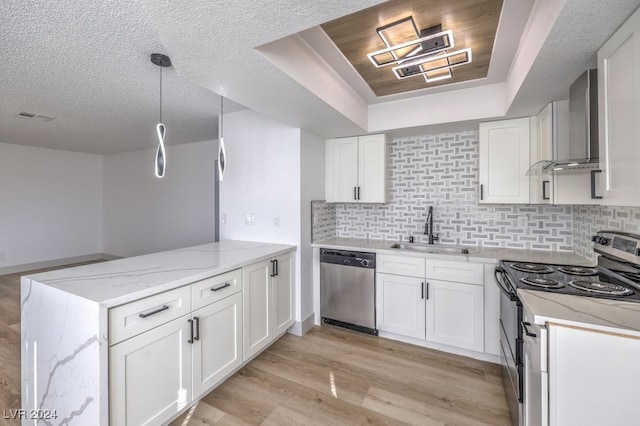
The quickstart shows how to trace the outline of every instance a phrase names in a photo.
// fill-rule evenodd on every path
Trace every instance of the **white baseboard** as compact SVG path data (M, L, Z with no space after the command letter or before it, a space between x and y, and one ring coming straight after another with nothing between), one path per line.
M314 326L314 315L312 312L305 320L301 321L296 321L288 330L289 333L302 337Z
M113 260L121 258L121 257L103 253L96 253L94 254L71 257L31 263L4 267L0 267L0 275L14 274L29 271L62 266L77 263L99 260Z

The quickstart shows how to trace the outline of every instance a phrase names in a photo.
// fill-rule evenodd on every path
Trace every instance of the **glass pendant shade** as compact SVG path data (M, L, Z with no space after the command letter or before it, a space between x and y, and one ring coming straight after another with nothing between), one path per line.
M166 133L166 129L163 123L158 123L156 127L158 139L159 143L157 148L155 160L155 173L156 177L161 178L165 175L165 160L166 159L165 152L165 148L164 141Z

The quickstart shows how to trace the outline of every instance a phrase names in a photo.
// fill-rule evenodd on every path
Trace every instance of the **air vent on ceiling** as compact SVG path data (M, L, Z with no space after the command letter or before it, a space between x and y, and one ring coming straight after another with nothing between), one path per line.
M19 117L45 122L51 121L55 119L55 117L45 116L45 115L28 112L20 112L16 115Z

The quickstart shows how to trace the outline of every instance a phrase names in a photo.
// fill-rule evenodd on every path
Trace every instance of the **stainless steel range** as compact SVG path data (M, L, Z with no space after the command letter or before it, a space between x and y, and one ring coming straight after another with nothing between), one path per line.
M502 291L500 304L501 314L501 340L503 363L503 379L514 425L522 425L522 406L527 395L523 395L524 382L523 365L523 329L527 325L522 323L522 306L517 296L516 289L534 290L580 296L622 300L630 302L640 302L640 235L611 231L600 231L592 238L595 252L600 254L596 267L527 263L504 260L500 262L495 272L496 280Z

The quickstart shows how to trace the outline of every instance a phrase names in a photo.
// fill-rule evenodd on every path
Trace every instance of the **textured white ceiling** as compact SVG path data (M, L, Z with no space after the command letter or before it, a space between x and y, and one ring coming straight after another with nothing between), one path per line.
M159 117L159 68L150 62L149 55L154 52L167 53L139 2L125 0L97 1L72 0L52 1L1 1L0 13L0 143L15 143L101 154L106 154L154 147L156 143L154 126ZM217 138L217 115L219 111L219 97L210 91L177 76L174 67L163 69L163 118L168 130L166 144L183 143ZM56 117L52 122L42 122L16 117L21 110ZM227 101L225 111L237 110L242 107Z
M378 0L262 0L141 0L135 1L25 0L0 2L0 142L15 143L102 154L156 147L154 126L158 118L158 87L159 69L149 62L149 53L160 52L170 55L176 66L165 70L163 81L163 119L168 128L167 144L216 139L219 93L232 100L225 103L225 113L247 107L285 124L302 128L326 137L367 132L367 124L352 118L366 116L368 107L394 99L372 99L361 91L362 114L346 116L339 107L284 72L259 52L258 47L312 28L331 20L382 2ZM547 101L566 98L568 85L593 59L595 51L638 5L639 0L536 0L540 3L562 1L562 12L517 93L509 115L534 114ZM510 18L499 24L506 29L496 44L496 51L513 52L496 58L492 65L499 81L508 69L522 26ZM56 117L52 122L42 122L15 117L20 110ZM505 11L517 3L516 12L528 11L535 0L505 0ZM336 62L326 50L316 52L328 65ZM349 83L350 77L334 67L336 73ZM429 91L418 91L413 96L430 96Z

